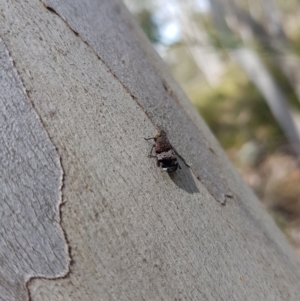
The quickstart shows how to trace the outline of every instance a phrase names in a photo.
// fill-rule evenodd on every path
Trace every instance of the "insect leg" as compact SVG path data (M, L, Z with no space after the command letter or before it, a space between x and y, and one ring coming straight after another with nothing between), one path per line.
M160 163L158 159L156 159L157 168L158 167L160 167Z
M153 151L153 149L155 146L156 145L152 145L151 149L148 156L150 158L156 158L156 156L152 155Z

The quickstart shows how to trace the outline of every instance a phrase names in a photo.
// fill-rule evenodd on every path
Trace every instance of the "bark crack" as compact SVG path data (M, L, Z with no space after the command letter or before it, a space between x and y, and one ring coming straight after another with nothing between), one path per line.
M61 174L60 178L59 191L59 199L57 203L56 211L57 215L57 222L61 231L61 236L63 239L65 247L65 254L67 257L67 267L65 267L65 271L60 275L51 277L35 276L25 275L25 282L24 284L27 295L28 301L32 300L31 298L29 289L28 289L30 281L34 279L47 279L51 280L65 278L70 274L70 267L72 263L71 248L67 236L66 232L63 228L61 223L62 221L62 215L61 208L64 204L63 197L64 177L65 175L62 163L62 159L57 148L51 139L49 135L43 122L37 112L33 103L30 98L28 89L26 91L26 86L19 72L15 62L12 57L12 56L4 42L0 36L0 41L5 47L7 55L10 61L11 68L21 87L23 91L23 94L28 102L28 103L33 109L35 113L35 116L40 124L47 138L50 142L54 148L59 162L60 174Z

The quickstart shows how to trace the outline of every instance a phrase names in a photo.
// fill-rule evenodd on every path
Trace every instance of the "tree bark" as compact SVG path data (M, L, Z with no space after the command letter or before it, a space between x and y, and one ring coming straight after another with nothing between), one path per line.
M64 1L17 1L3 0L0 4L0 45L1 165L0 188L1 205L0 284L0 300L260 300L299 300L299 262L283 235L236 173L211 133L185 97L122 4L112 0ZM159 128L164 128L178 154L182 169L171 175L164 172L147 155L152 146L143 138L154 136ZM234 196L222 207L229 195Z

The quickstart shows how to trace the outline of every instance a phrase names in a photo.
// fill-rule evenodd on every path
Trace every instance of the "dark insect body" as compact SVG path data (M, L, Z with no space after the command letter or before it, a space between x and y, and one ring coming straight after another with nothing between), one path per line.
M165 131L162 130L158 132L158 133L155 137L151 138L145 138L145 140L148 140L153 139L156 143L153 145L149 154L149 157L155 157L157 161L157 166L159 167L161 166L163 170L167 171L168 172L172 172L176 171L179 166L180 170L181 168L177 160L176 152L175 152L170 143L167 137L167 135ZM153 149L154 147L156 155L154 156L152 155Z

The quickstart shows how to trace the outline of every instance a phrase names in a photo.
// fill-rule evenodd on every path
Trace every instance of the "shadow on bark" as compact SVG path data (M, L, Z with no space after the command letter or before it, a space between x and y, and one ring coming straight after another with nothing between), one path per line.
M195 182L190 170L185 164L183 161L178 158L181 169L179 169L175 172L171 173L168 174L170 178L179 188L184 190L190 194L197 193L199 193L199 190Z

